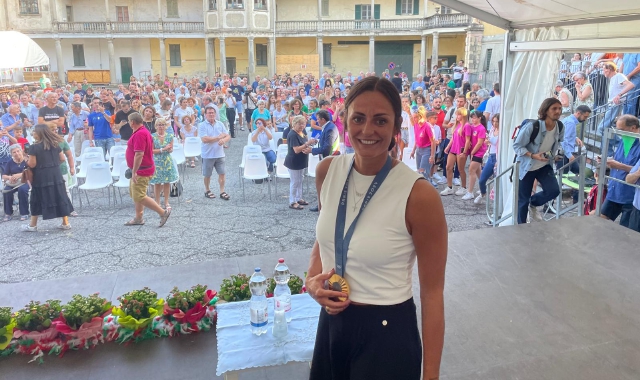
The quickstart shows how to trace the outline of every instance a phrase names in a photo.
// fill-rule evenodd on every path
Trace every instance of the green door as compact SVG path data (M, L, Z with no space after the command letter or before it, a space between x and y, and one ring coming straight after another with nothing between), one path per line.
M130 82L130 78L133 74L132 63L132 58L130 57L120 57L122 83L128 84Z
M413 77L415 73L413 73L413 58L414 44L421 42L417 41L398 41L388 42L375 42L375 71L377 76L380 76L384 71L388 69L392 76L395 71L401 72L405 72L409 77ZM390 64L393 68L389 68Z

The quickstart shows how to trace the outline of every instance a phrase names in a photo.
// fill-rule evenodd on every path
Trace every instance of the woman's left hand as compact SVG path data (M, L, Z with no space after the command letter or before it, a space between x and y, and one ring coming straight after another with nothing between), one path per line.
M306 279L306 289L310 296L323 307L328 314L332 315L336 315L345 310L349 306L350 302L349 298L345 301L334 301L330 298L344 297L348 297L348 294L331 290L324 289L325 284L334 273L335 275L335 268L326 273L322 273Z

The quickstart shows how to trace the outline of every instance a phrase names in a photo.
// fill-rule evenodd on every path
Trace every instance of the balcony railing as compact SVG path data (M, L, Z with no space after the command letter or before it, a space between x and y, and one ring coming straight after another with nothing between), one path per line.
M62 33L102 33L106 32L119 33L158 33L162 31L172 33L185 33L204 32L204 22L109 22L58 22L54 24L54 31Z
M464 14L439 14L424 18L415 18L384 20L339 20L315 21L280 21L276 22L276 31L285 33L290 32L315 32L321 30L325 32L380 30L385 31L396 31L417 30L452 27L462 27L469 26L473 21L472 17Z

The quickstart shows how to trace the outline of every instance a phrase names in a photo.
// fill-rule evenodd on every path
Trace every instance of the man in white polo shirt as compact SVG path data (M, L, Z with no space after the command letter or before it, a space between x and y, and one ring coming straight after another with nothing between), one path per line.
M211 199L216 197L210 190L210 180L214 167L218 175L218 180L220 188L220 198L224 200L231 199L224 189L225 183L225 159L224 144L230 141L230 135L226 133L226 129L223 123L216 119L216 109L208 106L205 110L205 119L198 127L198 134L202 142L201 154L202 162L202 172L204 177L205 193L205 197Z

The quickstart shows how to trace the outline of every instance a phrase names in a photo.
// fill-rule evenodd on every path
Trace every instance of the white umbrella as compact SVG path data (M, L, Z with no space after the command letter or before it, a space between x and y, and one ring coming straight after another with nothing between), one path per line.
M0 55L0 69L8 69L41 66L49 65L49 58L39 45L26 35L15 31L2 31L0 34L0 51L5 52L5 54Z

